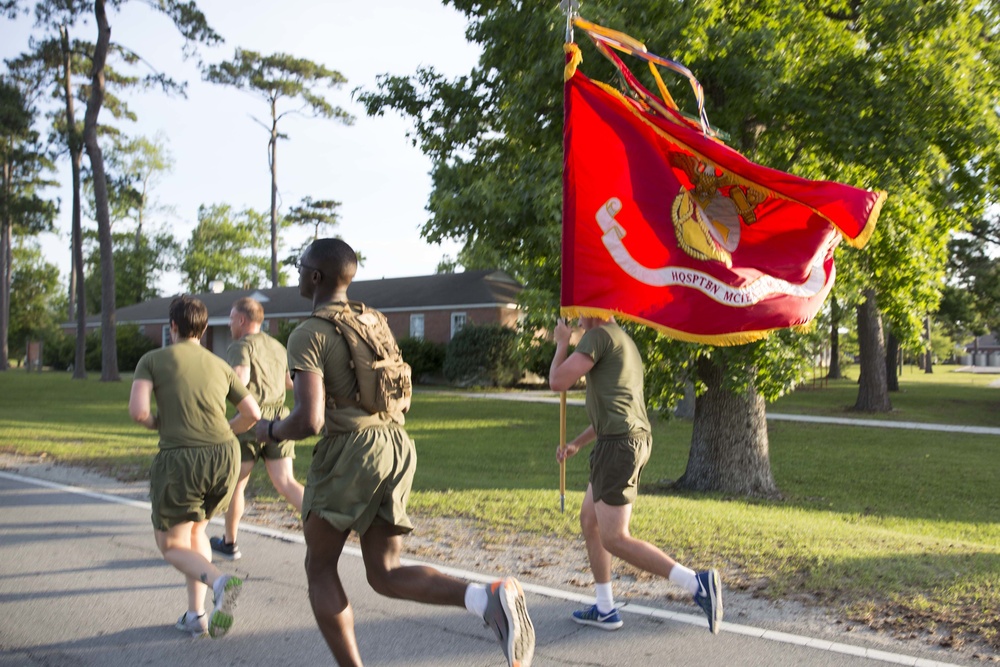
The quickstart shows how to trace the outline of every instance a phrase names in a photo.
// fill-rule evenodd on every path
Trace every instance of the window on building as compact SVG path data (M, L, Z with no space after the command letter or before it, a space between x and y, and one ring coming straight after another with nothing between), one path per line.
M170 331L170 325L163 325L162 330L161 347L166 347L171 344Z
M455 312L451 314L451 337L453 338L465 325L467 320L465 312Z
M424 314L411 314L410 316L409 337L416 339L424 339Z

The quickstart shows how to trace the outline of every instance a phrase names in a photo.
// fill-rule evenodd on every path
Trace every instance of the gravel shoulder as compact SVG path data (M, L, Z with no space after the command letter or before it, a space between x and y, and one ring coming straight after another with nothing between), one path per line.
M489 574L513 574L526 582L587 595L592 592L592 583L582 538L569 540L526 533L498 534L483 530L474 521L414 515L416 530L405 540L405 555L411 558ZM854 644L946 662L970 664L1000 662L1000 657L987 649L970 645L943 648L947 638L930 632L916 632L904 637L895 637L849 620L840 611L795 600L773 601L757 597L753 593L726 589L726 621L835 642ZM148 482L123 482L88 469L62 465L45 457L29 457L0 453L0 469L113 496L148 501ZM614 582L616 601L619 605L640 604L683 613L693 613L696 609L676 586L616 561ZM245 522L277 530L300 532L301 526L296 516L285 505L260 503L250 500L247 504Z

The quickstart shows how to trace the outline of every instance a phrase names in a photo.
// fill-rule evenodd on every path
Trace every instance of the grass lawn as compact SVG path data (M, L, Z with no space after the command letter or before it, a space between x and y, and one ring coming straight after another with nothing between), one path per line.
M792 596L842 608L851 618L900 631L955 631L954 643L974 635L1000 650L1000 468L1000 437L781 422L768 425L773 474L785 497L779 502L649 491L682 474L692 430L689 422L676 421L654 424L654 449L633 519L633 534L668 548L678 559L697 567L719 564L727 585L774 597ZM586 455L570 460L567 472L567 512L558 512L558 469L553 455L558 442L558 406L418 393L407 424L421 458L410 506L416 514L467 517L504 531L529 530L556 536L578 535L576 516L587 481ZM65 374L14 372L0 373L0 449L27 454L46 453L57 460L94 467L126 479L143 479L156 448L156 435L131 424L127 414L128 383L74 382ZM1000 376L958 376L939 369L934 375L903 374L902 391L891 396L898 412L884 418L1000 427L1000 390L984 386ZM856 386L849 380L799 391L769 407L770 411L847 416ZM273 499L274 494L260 465L251 482L251 494ZM304 480L313 440L297 445L296 475ZM583 408L569 407L569 436L585 428Z

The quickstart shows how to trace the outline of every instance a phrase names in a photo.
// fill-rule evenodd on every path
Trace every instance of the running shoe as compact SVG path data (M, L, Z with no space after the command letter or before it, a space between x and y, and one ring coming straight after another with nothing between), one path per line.
M207 619L205 614L190 618L187 612L183 612L177 622L175 628L180 631L189 633L191 637L196 638L206 636L208 633Z
M623 622L617 608L610 611L610 612L603 614L599 612L596 604L583 610L573 612L572 617L574 621L580 624L593 626L604 630L611 631L622 627Z
M532 623L528 614L524 593L518 581L512 577L507 577L487 587L487 606L483 617L485 624L493 630L500 643L509 667L529 667L532 661L535 645L535 635Z
M237 543L226 543L224 536L220 537L210 537L210 544L212 551L229 560L237 560L241 558L241 553Z
M702 609L708 618L709 630L714 634L718 634L723 616L723 607L721 582L718 571L713 569L697 573L698 592L694 594L694 600Z
M212 638L218 638L226 634L232 627L234 621L233 612L235 605L243 584L242 580L236 576L226 574L216 580L213 586L214 598L214 608L209 620L209 633Z

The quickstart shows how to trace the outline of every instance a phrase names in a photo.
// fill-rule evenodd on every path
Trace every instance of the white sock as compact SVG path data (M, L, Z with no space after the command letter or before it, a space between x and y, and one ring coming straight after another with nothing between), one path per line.
M597 610L602 614L606 614L614 609L614 602L612 590L612 585L609 581L608 583L596 583L595 585Z
M186 611L186 621L190 622L195 620L204 616L205 612L198 613L194 611Z
M488 598L486 586L479 584L469 584L465 593L465 607L472 613L481 618L485 614Z
M675 583L689 591L694 596L699 590L695 571L694 571L679 564L675 563L669 574L669 580Z

